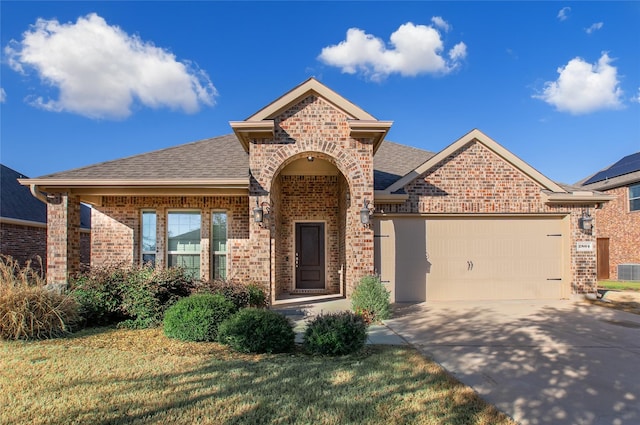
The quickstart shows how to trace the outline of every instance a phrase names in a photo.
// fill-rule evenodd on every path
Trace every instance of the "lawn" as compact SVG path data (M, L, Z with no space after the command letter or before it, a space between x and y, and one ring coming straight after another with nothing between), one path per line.
M103 328L80 332L68 338L36 342L0 342L0 423L23 424L147 424L155 423L254 424L515 424L510 419L482 401L473 391L454 380L442 369L409 347L368 346L361 354L335 358L314 357L301 353L278 355L241 355L215 343L186 343L166 338L160 330L121 330Z
M598 289L604 289L624 291L640 291L640 282L624 281L598 281Z

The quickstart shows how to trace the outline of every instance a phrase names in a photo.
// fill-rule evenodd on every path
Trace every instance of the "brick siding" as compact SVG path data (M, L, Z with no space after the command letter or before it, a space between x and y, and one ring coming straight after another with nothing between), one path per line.
M613 195L617 198L603 205L603 208L595 211L595 216L597 220L596 234L598 238L609 238L609 253L610 279L618 279L617 268L618 264L640 264L640 211L629 211L629 187L620 187L605 192L608 194Z

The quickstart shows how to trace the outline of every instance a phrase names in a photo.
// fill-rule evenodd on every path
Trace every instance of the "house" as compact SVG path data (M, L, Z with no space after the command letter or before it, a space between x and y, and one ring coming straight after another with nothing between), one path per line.
M597 278L603 279L640 280L640 151L633 154L626 156L615 163L580 181L576 184L587 190L601 191L614 197L612 201L595 211L595 217L598 224L596 228L597 248Z
M30 192L29 188L21 185L17 180L28 178L20 173L0 163L0 254L10 256L24 265L30 259L33 267L39 267L41 259L46 271L47 245L47 205L35 198ZM89 206L83 205L81 214L80 233L80 245L81 263L88 265L90 261L90 222L91 214Z
M92 204L91 264L152 262L158 267L180 265L200 278L235 278L264 285L274 303L292 296L350 295L361 276L379 273L396 302L447 299L497 299L564 298L596 289L595 236L585 214L612 197L583 189L575 190L556 184L477 129L466 134L437 154L384 140L393 121L379 120L311 77L244 120L229 122L234 133L73 170L20 181L47 202L49 227L47 277L51 283L64 282L78 267L79 202Z

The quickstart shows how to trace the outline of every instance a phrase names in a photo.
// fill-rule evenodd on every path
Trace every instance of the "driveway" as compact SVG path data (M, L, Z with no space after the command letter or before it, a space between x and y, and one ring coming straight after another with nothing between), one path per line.
M571 301L503 301L499 302L435 302L397 306L394 318L386 322L387 326L456 376L462 382L472 387L485 399L523 424L619 425L640 424L640 316Z

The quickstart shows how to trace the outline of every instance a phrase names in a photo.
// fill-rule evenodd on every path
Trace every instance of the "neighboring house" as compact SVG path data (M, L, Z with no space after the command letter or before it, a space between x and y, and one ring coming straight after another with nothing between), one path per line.
M232 134L32 179L20 180L48 201L49 243L48 279L52 283L64 282L78 267L77 234L80 201L92 204L92 264L154 262L156 266L181 265L202 278L235 278L264 285L274 303L295 296L350 295L361 277L378 272L391 292L393 302L444 299L556 299L596 290L595 237L583 215L612 197L584 190L573 191L553 182L478 130L471 131L438 154L384 141L392 122L379 120L312 78L292 89L245 120L230 122Z
M597 278L603 279L640 280L640 151L626 157L588 177L578 183L582 188L598 191L614 196L614 200L606 204L602 208L595 211L597 246Z
M28 178L18 172L0 163L0 254L8 255L17 260L23 265L30 260L33 267L39 267L40 258L46 271L47 245L47 205L31 195L29 188L19 184L18 179ZM83 204L82 209L80 230L81 234L80 243L81 263L89 265L90 259L90 208Z

